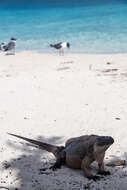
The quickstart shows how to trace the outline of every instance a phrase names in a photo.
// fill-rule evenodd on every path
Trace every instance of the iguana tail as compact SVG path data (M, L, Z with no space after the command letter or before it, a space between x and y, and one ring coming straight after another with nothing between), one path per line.
M58 157L58 153L60 152L62 147L53 145L46 143L38 141L24 137L17 135L9 133L8 134L13 136L24 140L28 142L33 144L38 145L38 148L45 150L49 152L53 153L56 158Z

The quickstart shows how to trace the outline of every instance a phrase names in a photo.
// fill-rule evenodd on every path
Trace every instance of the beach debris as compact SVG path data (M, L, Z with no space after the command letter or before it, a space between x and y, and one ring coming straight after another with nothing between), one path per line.
M117 118L114 119L119 120L121 119L117 117Z
M49 168L42 168L38 170L40 170L40 173L41 171L45 171Z
M109 72L114 71L118 71L118 69L105 69L101 71L104 72Z
M118 69L111 69L111 71L118 71Z
M126 161L127 160L123 160L117 159L119 160L113 160L106 164L106 166L112 166L110 167L121 166L125 166L127 164Z
M39 175L43 174L46 175L50 175L51 173L52 172L48 172L44 171L45 172L41 171L40 170Z
M103 166L104 164L104 155L102 158L102 154L105 155L106 150L114 143L114 139L110 136L87 135L82 136L68 139L65 144L65 146L57 146L50 144L42 142L27 138L17 135L8 133L8 134L21 139L38 146L39 149L45 150L52 153L55 156L56 160L55 164L48 169L50 169L55 170L59 168L61 168L62 165L66 165L71 168L76 169L80 169L82 168L84 173L87 178L91 180L91 179L95 181L100 179L101 177L100 176L91 174L90 170L88 169L91 164L93 161L97 161L97 162L99 166L98 174L103 176L104 175L110 175L110 171L105 171ZM48 175L48 173L42 170L41 173L44 174Z
M111 72L111 69L104 69L106 70L102 70L102 72Z
M6 74L6 77L11 77L11 75L10 74Z
M60 67L62 68L57 68L57 71L66 70L70 69L70 67Z
M119 74L125 77L127 77L127 73L121 73Z
M110 62L105 63L108 65L113 64Z
M75 62L73 61L63 61L65 62L61 62L61 64L73 64Z
M28 120L29 118L28 117L24 117L24 120Z

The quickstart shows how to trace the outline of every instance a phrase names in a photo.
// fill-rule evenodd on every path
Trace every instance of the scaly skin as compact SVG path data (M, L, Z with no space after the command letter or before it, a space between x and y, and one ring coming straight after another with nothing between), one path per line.
M92 179L95 181L101 178L97 175L93 176L89 170L89 167L93 161L97 161L99 169L98 172L99 175L109 175L110 173L109 171L105 171L104 168L104 163L105 151L114 143L114 139L112 137L108 136L88 135L81 136L79 137L71 138L66 141L65 146L56 146L38 141L30 139L9 133L9 135L11 135L17 137L34 144L38 145L39 147L40 148L49 152L52 152L56 158L56 163L50 168L54 170L61 167L61 165L62 165L66 164L68 167L76 169L82 169L84 173L84 174L88 179Z

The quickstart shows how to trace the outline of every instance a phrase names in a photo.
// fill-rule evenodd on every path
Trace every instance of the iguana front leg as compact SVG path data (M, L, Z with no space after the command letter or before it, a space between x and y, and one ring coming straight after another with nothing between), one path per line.
M98 174L103 175L110 175L110 171L105 171L104 168L104 163L100 163L102 164L98 164L99 169Z
M103 175L110 175L110 172L109 171L105 171L104 168L104 159L105 153L102 153L104 154L99 154L101 155L97 156L96 160L98 163L99 171L98 169L98 174Z
M89 167L93 160L92 160L88 157L86 156L82 161L81 167L85 175L88 179L93 179L95 181L100 179L100 177L96 175L92 175L90 171L89 172Z

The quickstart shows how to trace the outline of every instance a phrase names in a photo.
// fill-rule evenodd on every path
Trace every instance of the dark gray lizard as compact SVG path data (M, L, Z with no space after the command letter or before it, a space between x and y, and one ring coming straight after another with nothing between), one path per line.
M98 169L98 174L103 175L110 175L110 172L104 170L104 163L105 151L114 143L114 139L110 136L87 135L86 135L68 139L65 144L65 146L57 146L26 138L21 136L8 133L8 134L19 138L29 142L33 144L38 145L38 148L45 150L49 152L53 153L56 158L55 164L50 168L54 170L61 167L62 165L66 164L68 167L76 169L82 169L84 173L85 176L89 179L98 180L100 177L97 175L92 175L90 171L89 172L89 167L94 160L98 163L99 171Z

